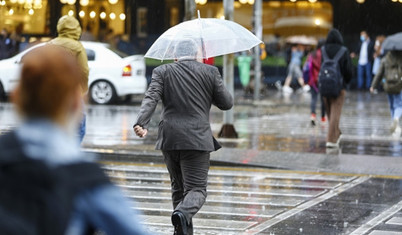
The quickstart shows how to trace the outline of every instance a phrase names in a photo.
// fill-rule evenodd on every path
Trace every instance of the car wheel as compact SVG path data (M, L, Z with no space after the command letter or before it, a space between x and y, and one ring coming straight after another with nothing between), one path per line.
M90 90L90 98L93 103L100 104L108 104L112 103L115 99L116 97L116 93L114 88L112 84L106 81L100 80L102 81L97 81L92 84Z

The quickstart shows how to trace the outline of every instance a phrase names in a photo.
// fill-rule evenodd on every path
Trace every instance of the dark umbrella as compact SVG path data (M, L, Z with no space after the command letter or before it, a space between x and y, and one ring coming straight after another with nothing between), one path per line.
M385 51L394 50L402 51L402 32L398 33L388 36L384 42L383 41L382 47Z

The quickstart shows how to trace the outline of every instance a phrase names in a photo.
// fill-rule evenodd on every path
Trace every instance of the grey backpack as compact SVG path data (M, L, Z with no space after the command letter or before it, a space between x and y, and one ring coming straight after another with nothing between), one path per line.
M389 94L398 94L401 92L402 88L402 58L400 58L396 55L391 55L389 52L384 59L385 73L385 79L384 90Z

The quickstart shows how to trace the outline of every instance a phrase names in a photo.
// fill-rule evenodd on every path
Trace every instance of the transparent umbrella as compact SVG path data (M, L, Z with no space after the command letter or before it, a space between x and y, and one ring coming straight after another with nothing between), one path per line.
M185 56L188 52L187 56L194 56L197 58L209 58L221 55L233 53L248 50L263 42L247 29L240 25L232 21L212 18L200 18L192 20L183 22L169 29L160 36L152 45L145 55L145 57L163 60L176 59ZM193 48L190 47L196 47L197 52L196 54L192 54Z

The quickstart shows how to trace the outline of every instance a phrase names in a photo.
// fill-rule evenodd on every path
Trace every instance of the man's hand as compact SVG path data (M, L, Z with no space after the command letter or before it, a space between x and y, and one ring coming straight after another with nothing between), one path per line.
M372 87L370 87L370 93L374 94L372 93L374 93L374 88Z
M137 126L133 126L135 127L133 128L136 135L142 138L146 136L147 134L147 129L145 129L138 125L135 125Z

